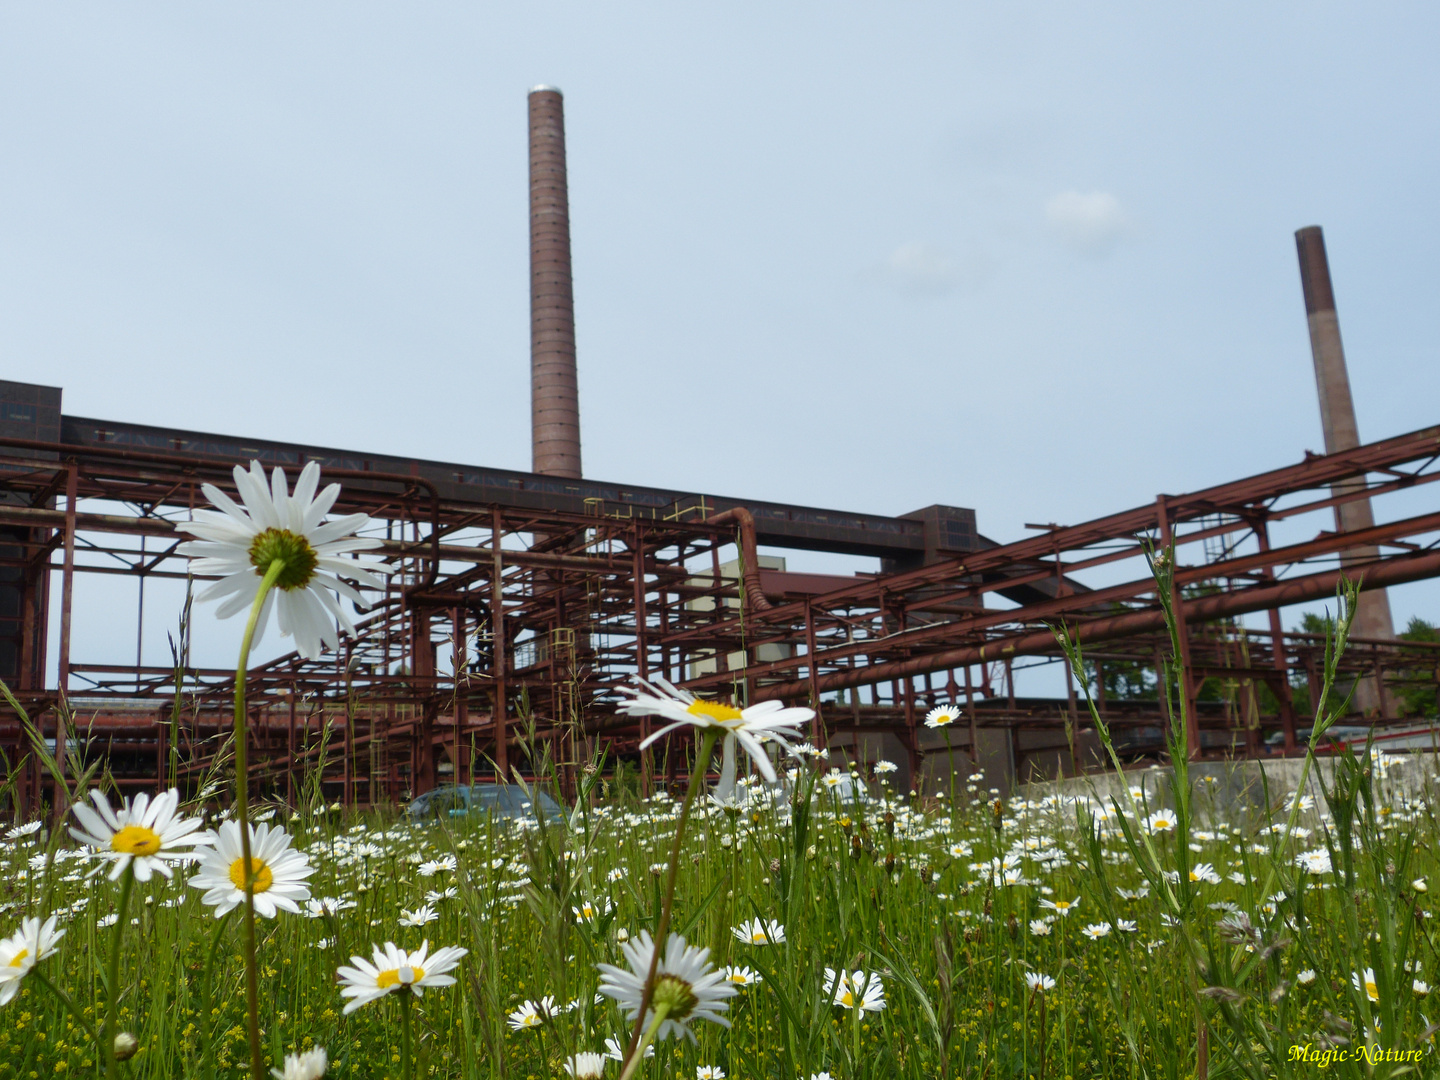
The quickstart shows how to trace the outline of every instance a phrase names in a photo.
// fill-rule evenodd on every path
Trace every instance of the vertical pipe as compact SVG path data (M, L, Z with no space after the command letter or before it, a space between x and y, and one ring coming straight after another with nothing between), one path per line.
M1279 610L1272 607L1267 612L1271 637L1272 664L1277 673L1276 696L1281 717L1283 738L1283 750L1288 755L1296 750L1296 725L1289 680L1289 664L1286 652L1283 627ZM1253 529L1261 552L1269 551L1268 521L1260 520ZM1266 566L1261 571L1263 579L1271 581L1275 580L1274 568Z
M68 809L68 790L65 779L66 759L66 718L70 657L78 491L78 463L73 460L67 466L66 491L66 514L64 538L59 654L58 661L58 686L61 704L56 713L55 757L57 773L52 811L57 821Z
M503 601L503 568L501 543L503 534L502 511L497 507L493 510L492 523L491 630L491 661L493 693L492 724L496 743L494 760L500 783L507 783L509 778L508 749L508 735L506 717L506 700L507 696L506 677L507 656Z
M557 88L537 85L528 95L531 258L532 469L537 473L577 479L581 477L581 465L572 272L563 108L563 97Z
M454 654L453 658L455 701L454 705L453 778L456 785L460 786L463 769L462 758L462 739L464 728L468 720L468 674L467 669L469 658L467 635L467 611L457 606L452 611Z
M1359 437L1322 229L1311 225L1295 233L1318 392L1326 454L1341 453L1361 445ZM1389 639L1394 637L1393 622L1386 590L1376 589L1361 592L1352 632L1360 638ZM1334 507L1337 527L1342 533L1371 527L1375 523L1369 498L1353 498ZM1364 545L1342 553L1342 566L1365 565L1378 558L1378 548ZM1338 499L1365 489L1364 477L1356 477L1333 485L1332 492ZM1376 692L1368 679L1357 688L1357 703L1364 709L1374 707Z
M295 775L294 760L296 752L296 701L295 688L292 684L288 691L287 757L286 784L286 797L287 805L293 809L296 805L295 798Z

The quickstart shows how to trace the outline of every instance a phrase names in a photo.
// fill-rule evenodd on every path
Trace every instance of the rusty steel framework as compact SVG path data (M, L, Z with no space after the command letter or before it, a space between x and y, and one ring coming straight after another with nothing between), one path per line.
M1059 658L1052 626L1069 626L1096 665L1154 665L1166 638L1153 582L1141 569L1146 545L1176 545L1176 587L1196 753L1258 754L1271 730L1293 751L1298 725L1291 685L1316 680L1322 641L1281 630L1280 607L1334 595L1341 557L1374 589L1440 575L1440 511L1272 545L1271 527L1360 498L1378 500L1440 480L1440 428L1430 428L1189 494L1007 544L948 554L932 551L923 565L849 577L764 570L758 555L756 519L741 505L717 513L703 499L648 509L592 498L580 510L511 505L411 473L326 467L326 478L345 485L335 512L370 514L398 571L339 654L309 662L291 653L249 671L253 782L293 802L305 777L320 777L322 795L358 802L393 801L449 776L507 775L542 743L571 765L603 740L616 755L635 757L647 723L616 715L620 684L633 675L662 675L697 692L751 702L772 699L819 705L815 738L858 748L865 735L898 736L915 770L936 747L919 722L933 704L960 701L966 713L955 743L974 758L988 730L1010 740L1012 761L1024 731L1068 732L1071 767L1084 767L1073 742L1086 726L1074 698L1043 703L1015 698L1012 666L1022 657ZM6 438L0 444L0 568L12 611L11 689L65 765L104 756L117 783L149 787L164 778L194 785L224 766L234 671L193 666L182 640L173 665L95 663L70 655L75 578L86 573L187 581L174 524L203 502L201 483L230 487L233 458L190 452ZM1377 720L1396 715L1385 686L1435 683L1440 646L1358 639L1345 659L1350 678L1375 678L1383 696ZM26 805L52 797L14 711L0 719L0 741ZM1100 706L1143 754L1145 732L1163 721L1161 703L1100 701ZM58 622L57 681L47 680L46 627ZM640 760L644 784L677 762ZM1243 628L1239 615L1268 612L1265 630ZM736 544L743 570L727 572L721 553ZM1205 679L1227 688L1217 700L1198 700ZM1262 708L1254 688L1264 685L1274 708ZM1086 588L1080 578L1121 577Z

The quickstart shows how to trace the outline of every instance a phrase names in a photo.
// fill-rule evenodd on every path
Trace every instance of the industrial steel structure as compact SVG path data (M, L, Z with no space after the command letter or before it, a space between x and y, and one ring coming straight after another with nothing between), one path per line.
M562 762L579 761L598 738L632 758L646 725L615 715L618 685L632 674L660 675L701 692L753 702L773 698L818 704L817 738L857 748L878 732L899 738L915 769L928 746L919 722L934 703L960 701L967 715L952 743L961 754L1026 758L1026 732L1080 738L1085 724L1072 702L1017 701L1007 674L1018 658L1058 656L1051 626L1070 626L1096 664L1153 664L1164 631L1152 580L1143 575L1087 590L1078 580L1139 559L1144 544L1177 545L1176 584L1195 699L1202 679L1221 679L1228 692L1193 711L1197 751L1257 753L1272 729L1295 746L1291 685L1315 676L1318 642L1280 629L1280 607L1334 594L1340 554L1362 545L1375 556L1345 568L1374 588L1440 575L1439 513L1420 514L1348 534L1326 530L1304 541L1271 545L1271 526L1360 498L1379 499L1440 480L1440 428L1431 428L1120 513L1002 546L984 541L967 512L937 507L907 518L885 518L509 473L59 417L60 438L28 439L13 432L47 414L42 389L7 383L0 446L0 527L4 527L4 679L61 753L104 754L118 783L149 786L170 773L196 783L215 763L229 728L233 671L195 667L184 654L165 667L89 662L70 653L74 580L90 573L185 578L173 523L203 503L202 482L230 486L229 466L245 458L294 467L312 458L345 487L337 512L365 512L384 524L386 554L402 568L342 653L311 662L289 654L249 673L255 784L294 799L301 775L322 770L328 795L359 801L397 799L449 775L508 771L531 740L548 741ZM1346 656L1347 671L1392 688L1380 714L1394 716L1394 688L1402 681L1433 683L1440 647L1359 638ZM763 570L759 543L881 554L894 569L850 578ZM1161 706L1130 701L1102 704L1142 753ZM22 798L40 798L43 780L17 721L0 728L8 761L25 761ZM44 626L58 606L59 652L49 681ZM1236 616L1269 611L1268 632L1241 629ZM744 572L725 572L721 547L737 544ZM636 761L649 773L676 763Z
M370 514L397 570L340 653L309 661L292 653L251 668L247 683L252 788L285 800L393 801L451 778L526 770L543 747L570 770L600 745L635 763L645 788L676 770L673 739L657 761L637 750L649 726L616 713L626 679L653 676L743 704L775 699L816 706L816 744L856 757L897 756L917 786L960 764L982 763L995 783L1086 767L1094 739L1073 688L1083 678L1132 759L1155 758L1168 717L1161 693L1105 700L1106 672L1157 672L1168 639L1145 552L1175 546L1174 583L1194 754L1292 753L1306 724L1294 693L1313 703L1324 641L1282 629L1280 608L1333 595L1342 572L1364 580L1361 615L1343 670L1369 720L1384 723L1440 678L1440 646L1394 640L1385 587L1440 575L1440 512L1375 514L1371 505L1440 480L1440 426L1369 444L1359 443L1323 243L1317 228L1297 234L1328 451L1287 467L1000 545L979 534L973 510L935 505L897 518L602 482L582 477L563 105L559 91L542 85L529 93L533 473L64 416L59 388L0 382L0 672L18 707L0 710L0 765L21 809L64 806L73 770L101 760L120 787L202 783L229 767L234 671L197 665L178 626L169 664L148 664L138 639L134 664L77 655L72 646L78 580L116 574L136 581L137 610L106 614L113 633L143 632L144 583L172 579L191 585L175 525L205 503L202 484L231 488L231 467L253 460L295 471L312 460L344 488L334 512ZM1085 647L1091 670L1067 673L1068 696L1049 701L1016 696L1016 665L1063 660L1054 629L1063 624ZM874 557L880 570L851 576L787 572L759 554L762 546ZM926 710L958 702L964 721L936 734L921 725ZM1265 612L1262 629L1240 619ZM1336 529L1312 527L1333 513Z

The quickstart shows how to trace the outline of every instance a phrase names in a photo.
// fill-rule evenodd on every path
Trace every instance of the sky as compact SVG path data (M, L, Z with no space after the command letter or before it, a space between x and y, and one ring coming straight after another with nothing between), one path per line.
M526 90L545 82L565 92L585 474L601 479L894 515L937 502L975 508L981 532L1002 542L1026 536L1025 522L1073 523L1296 461L1322 444L1293 231L1324 226L1362 437L1370 441L1440 422L1440 370L1431 341L1440 268L1438 8L1427 4L908 3L474 5L6 3L0 15L0 378L62 386L67 413L518 469L529 468ZM1440 589L1428 583L1391 590L1397 616L1440 615ZM791 567L831 564L800 554Z

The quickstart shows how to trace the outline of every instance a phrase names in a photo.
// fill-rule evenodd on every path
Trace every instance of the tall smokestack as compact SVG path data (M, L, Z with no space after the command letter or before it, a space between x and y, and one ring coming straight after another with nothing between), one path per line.
M1342 453L1360 445L1322 229L1311 225L1295 232L1318 391L1326 454ZM1352 632L1357 637L1389 639L1394 637L1392 616L1385 589L1365 590L1360 595ZM1341 503L1335 507L1337 529L1344 533L1374 526L1371 502L1366 498ZM1379 556L1375 547L1358 547L1341 554L1342 566L1363 564ZM1357 478L1334 485L1331 492L1338 497L1364 489L1363 478ZM1377 704L1371 679L1365 681L1357 692L1360 705Z
M532 378L532 468L535 473L571 478L581 478L581 462L568 195L562 94L557 88L539 85L528 94L531 262Z

